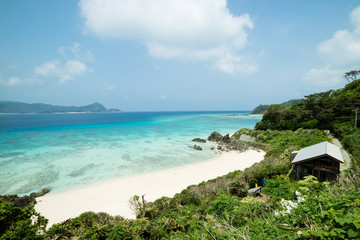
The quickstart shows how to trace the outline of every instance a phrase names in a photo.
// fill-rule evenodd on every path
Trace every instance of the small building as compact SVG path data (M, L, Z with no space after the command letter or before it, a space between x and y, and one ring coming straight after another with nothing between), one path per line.
M299 180L306 176L311 175L315 176L319 181L328 181L335 180L340 172L340 163L344 162L340 149L340 148L335 145L328 142L323 142L302 149L298 151L296 155L292 161L295 167L295 176L296 180Z

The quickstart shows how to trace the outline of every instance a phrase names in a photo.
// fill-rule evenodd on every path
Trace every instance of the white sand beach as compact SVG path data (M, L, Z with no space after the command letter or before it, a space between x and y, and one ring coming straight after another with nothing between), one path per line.
M145 201L153 201L163 196L171 197L180 192L187 187L194 184L198 184L204 181L210 180L236 170L242 170L262 160L265 153L264 151L250 150L240 153L235 151L223 153L216 158L202 162L175 168L143 174L135 175L108 180L89 185L72 190L55 193L51 193L36 199L37 203L34 208L44 216L49 219L49 226L67 219L75 217L86 211L101 212L105 212L114 215L120 215L127 218L135 218L134 212L130 209L129 200L134 195L145 195Z

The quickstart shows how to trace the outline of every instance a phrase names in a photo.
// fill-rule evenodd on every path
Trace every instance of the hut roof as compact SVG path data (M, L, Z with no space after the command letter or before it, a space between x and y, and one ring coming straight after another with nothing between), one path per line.
M332 159L342 163L344 162L341 152L339 147L326 141L324 142L307 147L300 150L295 157L292 162L292 164L309 161L315 159L315 158L324 157L326 156L332 158Z

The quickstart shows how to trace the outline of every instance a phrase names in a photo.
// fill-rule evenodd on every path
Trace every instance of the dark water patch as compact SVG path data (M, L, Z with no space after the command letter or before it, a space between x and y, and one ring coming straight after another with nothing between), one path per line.
M78 177L84 175L86 172L87 171L92 169L96 167L96 165L92 163L93 164L89 164L85 166L75 170L69 173L68 176L73 177Z
M124 154L120 157L123 159L128 161L132 161L130 160L132 159L130 154L126 153L127 154Z
M19 141L19 138L11 138L13 139L9 139L4 142L6 144L11 144L15 143Z
M17 194L27 194L34 191L34 190L38 190L44 188L44 187L49 188L51 189L50 185L59 179L59 173L56 171L48 169L44 169L43 171L40 171L36 173L30 177L23 179L25 183L15 190L16 195Z
M0 158L4 158L15 157L20 155L24 155L26 153L24 152L8 152L6 153L0 153Z

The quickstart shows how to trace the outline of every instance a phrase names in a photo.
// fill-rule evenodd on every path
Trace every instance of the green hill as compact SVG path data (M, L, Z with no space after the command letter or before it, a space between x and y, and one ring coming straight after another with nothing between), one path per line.
M261 121L257 124L256 129L261 130L271 129L274 130L295 130L299 128L325 129L334 130L334 124L354 121L356 109L360 106L360 79L347 84L343 89L333 90L312 94L296 104L292 105L271 105L265 113Z
M252 114L264 114L267 109L270 105L260 105L256 107L251 113ZM286 106L290 105L294 105L299 103L303 100L301 99L292 99L294 100L290 100L281 104L282 105Z
M61 106L39 103L35 103L31 104L19 102L7 101L0 101L0 113L66 113L75 112L82 113L89 112L93 113L108 112L121 112L117 109L106 109L103 105L99 103L95 103L85 106L79 106L81 107L73 106Z

